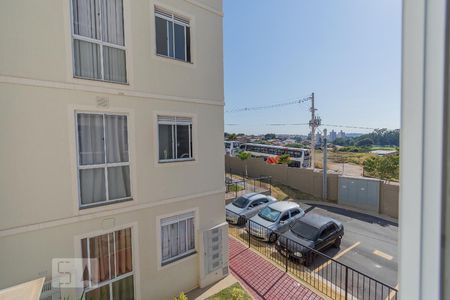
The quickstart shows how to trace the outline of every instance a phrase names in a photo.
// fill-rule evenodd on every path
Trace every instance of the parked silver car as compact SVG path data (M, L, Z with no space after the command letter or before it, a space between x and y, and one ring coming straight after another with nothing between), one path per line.
M230 224L244 225L247 219L252 217L258 213L261 209L277 200L274 197L256 193L249 193L239 197L232 202L226 205L226 219Z
M286 201L279 201L269 205L264 208L256 215L249 219L247 224L247 228L252 236L259 238L265 241L274 242L278 239L278 233L286 231L291 223L304 215L305 213L297 203Z

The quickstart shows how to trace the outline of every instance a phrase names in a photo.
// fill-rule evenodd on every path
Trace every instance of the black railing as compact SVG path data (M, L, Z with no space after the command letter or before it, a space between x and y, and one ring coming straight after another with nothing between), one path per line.
M226 174L225 180L226 192L225 199L234 199L246 193L253 192L264 194L271 195L271 176L262 176L255 178L248 178L230 175Z
M249 248L252 248L259 252L290 274L313 287L327 296L333 299L346 299L389 300L397 300L398 290L354 269L336 260L329 256L314 249L300 244L293 240L283 236L274 243L275 239L279 238L282 231L272 230L251 220L247 220L244 225L240 226L230 224L229 229L229 234L247 244ZM241 217L227 209L227 220L231 223ZM300 249L304 254L300 255Z

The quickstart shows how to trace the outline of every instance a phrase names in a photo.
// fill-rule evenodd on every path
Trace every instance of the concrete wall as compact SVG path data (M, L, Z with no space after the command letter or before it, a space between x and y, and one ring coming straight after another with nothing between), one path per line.
M257 158L252 158L243 162L239 158L233 157L225 156L225 168L226 172L230 172L236 174L244 174L245 170L245 164L247 164L249 177L257 177L263 175L272 176L272 181L283 184L312 195L318 198L322 198L322 172L309 169L290 168L285 165L272 165L265 163L263 159ZM379 207L377 210L378 213L394 218L398 218L399 196L399 185L395 183L386 183L380 182L379 191ZM340 175L336 174L327 174L328 198L325 200L337 204L339 192L339 179Z
M382 182L380 186L380 213L398 219L399 213L399 184L393 183L388 184Z
M256 158L252 158L242 162L239 158L226 156L225 159L225 171L237 174L243 174L245 171L245 164L247 164L248 174L251 177L256 177L264 175L271 176L273 181L274 182L286 185L319 198L322 198L322 173L310 169L290 168L285 165L270 165L265 163L263 159ZM338 183L336 174L328 174L328 197L327 201L332 202L336 202L338 197Z

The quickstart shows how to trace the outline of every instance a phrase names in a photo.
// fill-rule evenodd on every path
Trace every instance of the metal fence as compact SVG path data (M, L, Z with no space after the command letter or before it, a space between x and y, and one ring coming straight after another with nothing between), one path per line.
M230 174L226 174L225 179L226 192L225 197L226 200L234 199L242 195L247 193L254 192L264 194L271 195L271 176L262 176L255 178L247 178Z
M229 234L248 245L248 247L254 249L278 265L291 275L305 282L332 299L346 300L351 299L384 300L396 300L398 291L394 288L337 261L325 254L300 244L293 240L282 237L276 242L272 241L280 236L280 232L274 231L251 220L247 220L246 224L239 226L230 224L229 229ZM293 255L293 251L304 248L311 255L303 258L298 258L299 255ZM237 220L239 216L231 211L226 210L227 220Z

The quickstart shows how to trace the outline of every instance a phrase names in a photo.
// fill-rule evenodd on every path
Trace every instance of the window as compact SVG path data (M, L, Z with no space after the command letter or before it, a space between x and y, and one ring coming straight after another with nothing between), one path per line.
M132 252L131 228L129 228L89 238L85 238L81 240L82 258L89 259L97 259L97 263L93 266L88 259L87 271L86 269L83 274L83 279L85 283L85 299L118 299L129 300L134 299L134 276Z
M161 219L161 264L164 265L187 256L195 252L195 244L194 213L192 212L172 217Z
M158 116L158 128L159 150L159 161L163 162L185 160L193 160L192 137L192 118L182 117Z
M295 209L291 211L291 217L293 217L299 214L300 214L300 210L296 209Z
M280 219L280 221L285 221L289 219L290 217L289 212L287 212L284 214L283 215Z
M320 238L325 239L323 238L327 238L330 235L335 232L337 228L336 225L332 224L328 225L327 226L322 232L320 236Z
M187 62L191 62L190 45L190 27L189 20L183 17L178 16L157 7L155 7L156 50L157 54L173 58Z
M128 135L127 116L121 115L94 113L76 113L77 130L79 191L80 199L80 207L82 208L111 203L131 199L130 174L130 167L128 149Z
M74 77L122 83L127 83L126 72L126 52L124 38L123 5L122 0L72 0L72 26L73 48Z

